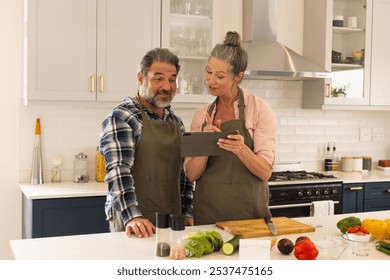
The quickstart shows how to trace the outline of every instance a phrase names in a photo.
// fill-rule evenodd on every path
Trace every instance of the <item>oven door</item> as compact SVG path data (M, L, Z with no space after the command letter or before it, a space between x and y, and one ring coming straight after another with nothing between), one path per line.
M281 203L270 203L270 210L273 217L285 217L292 218L305 217L309 217L312 204L312 201L302 200L300 201L284 201ZM342 202L341 197L336 197L338 198L333 199L334 203L334 214L342 214Z

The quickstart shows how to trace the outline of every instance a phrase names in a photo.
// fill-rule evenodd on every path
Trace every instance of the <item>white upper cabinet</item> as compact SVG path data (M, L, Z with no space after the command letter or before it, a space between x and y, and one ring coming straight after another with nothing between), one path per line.
M304 24L304 41L303 54L308 58L322 66L327 70L333 73L333 79L315 80L308 80L303 82L303 108L347 108L352 105L357 106L365 106L369 104L370 80L371 24L372 0L321 0L317 1L305 1ZM361 56L361 58L354 58L352 54ZM336 94L341 91L346 94Z
M27 6L27 85L25 96L26 100L60 100L83 101L121 101L128 95L134 95L137 90L136 73L141 57L149 50L160 45L160 34L161 0L148 0L138 1L116 0L28 0Z
M373 4L372 40L371 57L371 87L370 104L377 106L390 106L389 80L390 74L390 54L389 56L390 42L389 28L390 26L390 0L375 0Z

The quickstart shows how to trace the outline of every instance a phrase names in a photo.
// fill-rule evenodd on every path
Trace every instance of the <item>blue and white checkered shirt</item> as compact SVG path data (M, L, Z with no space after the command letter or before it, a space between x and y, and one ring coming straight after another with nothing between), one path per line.
M109 114L102 124L102 129L100 135L100 151L105 157L107 175L104 180L108 183L108 197L105 208L107 220L111 219L114 208L120 213L125 225L131 219L142 215L137 202L133 178L131 171L134 163L134 158L136 147L140 141L143 124L139 104L137 100L128 97L115 108ZM182 203L183 213L188 216L193 216L193 197L194 185L184 174L182 168L180 183L182 194ZM143 108L150 119L165 121L176 121L183 133L185 129L184 125L179 117L168 107L164 109L163 119L145 106Z

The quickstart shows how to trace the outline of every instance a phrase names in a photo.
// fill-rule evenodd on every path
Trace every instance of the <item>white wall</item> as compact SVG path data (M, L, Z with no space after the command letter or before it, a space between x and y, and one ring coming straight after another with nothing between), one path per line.
M1 135L0 140L1 153L0 168L1 183L0 186L1 199L0 208L1 217L0 228L0 259L11 259L12 255L9 244L9 240L21 238L21 196L18 186L18 101L21 94L22 80L22 0L0 0L0 32L1 36L0 53L0 124Z

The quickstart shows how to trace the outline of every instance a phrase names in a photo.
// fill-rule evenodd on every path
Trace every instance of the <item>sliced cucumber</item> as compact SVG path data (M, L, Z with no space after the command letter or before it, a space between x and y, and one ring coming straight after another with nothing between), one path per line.
M241 235L235 235L233 238L223 244L222 249L222 250L225 255L230 255L234 253L234 252L239 250L239 240L241 239Z

